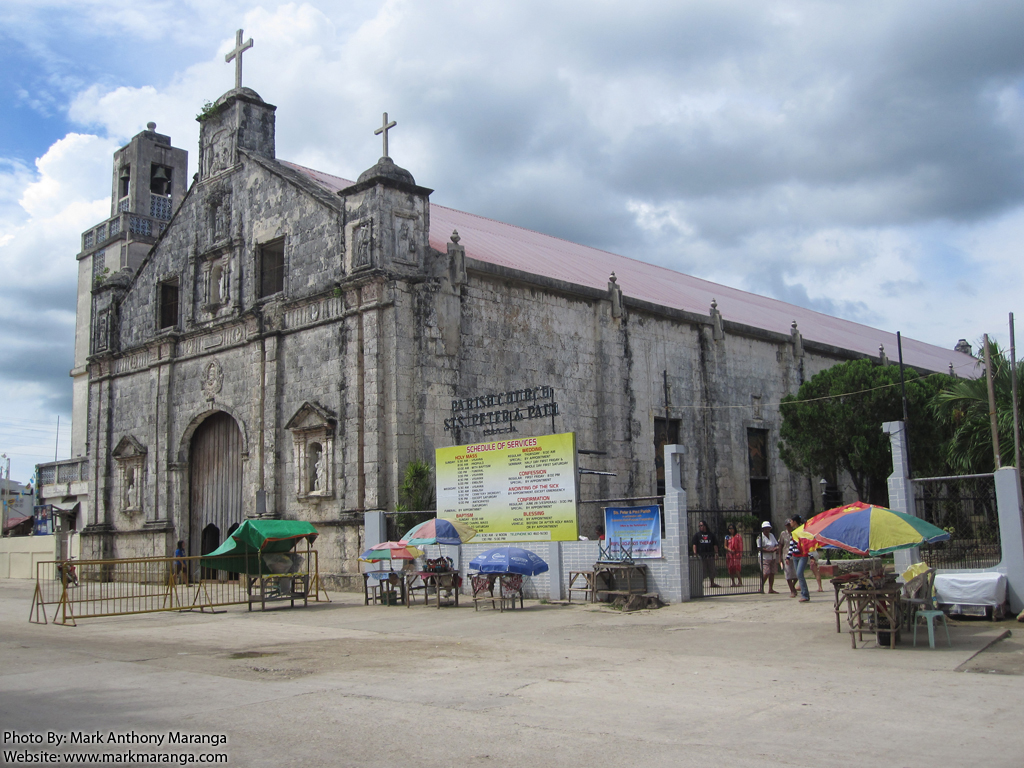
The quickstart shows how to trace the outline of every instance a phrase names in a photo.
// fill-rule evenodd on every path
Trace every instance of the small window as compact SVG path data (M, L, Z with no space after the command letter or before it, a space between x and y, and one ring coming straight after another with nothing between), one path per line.
M150 188L152 194L167 196L171 196L172 184L172 168L160 165L154 163L151 165Z
M130 165L126 164L121 170L119 178L119 197L123 198L128 196L130 187Z
M177 280L160 283L160 329L171 328L177 326L178 321L179 288Z
M284 238L260 246L260 284L259 297L266 297L283 291L284 266Z

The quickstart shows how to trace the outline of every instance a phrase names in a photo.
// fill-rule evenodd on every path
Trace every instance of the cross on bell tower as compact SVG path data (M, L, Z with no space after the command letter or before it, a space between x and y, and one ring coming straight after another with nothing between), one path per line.
M374 135L379 135L383 134L383 157L389 157L388 152L388 130L396 126L397 125L396 121L388 122L388 113L384 111L383 116L382 127L375 129Z
M233 59L235 62L235 90L242 88L242 56L243 52L252 48L254 44L252 38L249 39L243 43L243 29L238 29L236 36L236 47L225 56L225 62L230 63Z

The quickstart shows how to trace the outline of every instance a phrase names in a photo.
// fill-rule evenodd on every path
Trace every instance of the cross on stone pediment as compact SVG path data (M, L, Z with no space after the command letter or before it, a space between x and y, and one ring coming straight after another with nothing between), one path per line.
M388 138L388 130L396 126L397 125L396 121L388 122L388 113L384 111L383 116L382 127L375 129L374 135L379 135L383 134L383 157L389 157Z
M243 43L243 29L238 29L236 36L236 45L234 49L225 56L225 62L230 63L233 59L235 62L235 89L240 89L242 86L242 56L243 52L252 48L254 44L252 38L249 39Z

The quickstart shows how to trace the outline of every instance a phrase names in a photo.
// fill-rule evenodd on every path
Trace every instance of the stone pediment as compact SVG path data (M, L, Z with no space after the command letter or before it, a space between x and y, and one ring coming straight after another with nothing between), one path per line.
M291 418L284 427L289 430L301 430L324 429L333 431L336 421L332 413L315 403L305 402Z
M112 453L116 458L125 459L146 455L147 449L136 439L130 435L125 435L118 443Z

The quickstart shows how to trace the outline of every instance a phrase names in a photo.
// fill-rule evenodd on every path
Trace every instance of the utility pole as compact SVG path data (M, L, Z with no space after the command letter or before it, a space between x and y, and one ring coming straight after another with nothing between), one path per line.
M3 488L2 493L2 514L0 514L2 521L1 525L6 525L9 516L8 512L10 491L10 459L5 452L4 454L0 454L0 458L6 460L6 477Z
M983 336L984 355L986 374L990 422L992 437L995 470L1001 469L1001 456L994 388L994 382L988 333Z

